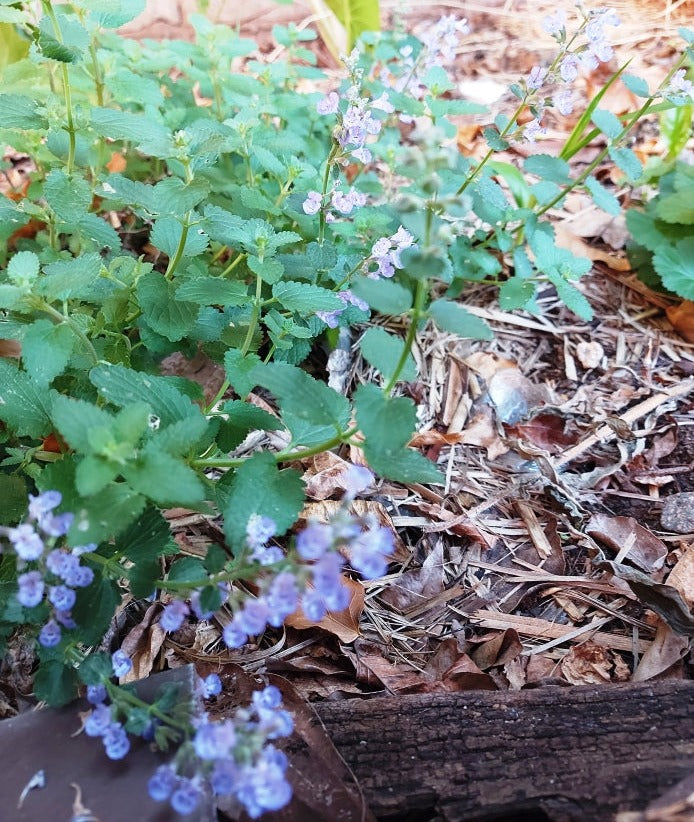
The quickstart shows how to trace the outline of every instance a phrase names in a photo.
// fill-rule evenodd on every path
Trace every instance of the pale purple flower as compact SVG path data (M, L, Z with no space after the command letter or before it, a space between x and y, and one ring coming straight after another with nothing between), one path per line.
M238 648L245 644L248 638L248 633L242 629L237 616L223 628L223 639L228 648Z
M526 82L529 89L536 90L540 88L543 84L547 75L547 69L540 66L534 66L531 70Z
M466 19L459 19L452 15L444 15L432 26L428 26L426 30L420 34L420 38L426 50L423 64L425 71L436 65L451 64L455 59L461 35L467 34L470 30Z
M572 83L577 78L579 61L575 54L567 54L560 64L560 74L563 80L568 83Z
M320 210L322 203L322 196L320 192L316 191L309 191L302 205L304 213L308 215L315 215Z
M249 548L254 549L264 546L277 532L277 527L275 522L272 518L254 513L249 517L246 527L246 543Z
M156 801L166 801L178 784L179 779L174 769L169 765L161 765L150 778L147 786L148 792L151 798Z
M111 711L109 707L102 703L96 706L89 714L84 721L84 730L87 735L91 737L102 736L108 729L111 725L112 721Z
M401 251L414 245L413 237L407 230L400 226L397 232L390 237L382 238L373 243L370 256L366 263L366 274L373 279L378 279L382 277L389 278L393 276L396 269L403 268L400 256ZM376 270L370 270L369 262L375 262L377 266Z
M605 40L596 40L589 45L589 53L593 55L601 62L608 62L614 55L614 50L610 44Z
M33 520L37 520L47 513L59 506L62 500L61 492L50 490L34 496L29 494L29 501L28 508L29 518Z
M198 757L203 760L211 760L227 758L236 743L236 734L233 721L229 720L215 722L207 722L199 726L193 740L193 747Z
M173 600L164 607L160 620L160 625L164 631L169 632L177 631L183 623L185 618L190 612L189 606L183 600Z
M379 97L374 99L371 104L372 108L382 111L386 113L394 113L394 107L389 101L387 92L383 92Z
M80 565L75 568L68 571L64 578L67 584L73 587L88 587L93 581L95 576L93 570L89 567Z
M326 613L326 606L322 596L316 590L309 590L304 593L301 602L301 607L306 617L314 622L318 622L323 619Z
M363 164L365 165L371 162L372 158L372 154L370 150L364 147L361 147L351 152L352 156Z
M598 41L603 39L605 35L604 30L604 22L602 16L598 17L595 17L586 24L585 31L586 38L592 42Z
M237 615L238 625L247 635L256 635L261 633L266 627L270 613L267 603L261 599L249 599L244 604L242 608Z
M548 33L553 36L560 36L566 25L566 15L564 9L559 9L552 15L546 15L542 21L542 28Z
M37 606L43 600L45 585L40 571L30 571L19 575L17 579L19 588L17 595L18 600L22 606L29 608Z
M74 514L70 513L56 514L48 513L41 516L38 521L39 528L47 535L53 537L57 537L64 536L71 526L74 519Z
M119 760L125 757L130 748L130 742L123 726L117 722L113 722L103 735L102 738L106 754L111 760Z
M324 115L334 114L338 112L339 108L339 96L335 91L331 91L316 104L316 109L319 114Z
M353 568L358 571L366 578L373 578L384 575L387 569L386 557L394 551L394 540L392 531L388 528L378 525L374 525L359 535L352 543L350 547L350 562Z
M48 598L55 608L61 611L68 611L74 606L76 599L76 595L73 589L63 585L59 585L50 587Z
M285 571L275 577L265 594L264 598L269 610L268 623L274 627L280 627L286 618L296 610L299 602L299 593L295 576L290 571Z
M572 113L573 109L573 93L568 89L562 89L553 96L553 104L560 114L566 116Z
M170 800L172 808L178 813L182 815L187 815L193 812L198 806L202 798L202 793L200 787L192 780L181 778L171 796Z
M595 53L590 49L589 49L580 53L579 58L581 65L588 71L593 71L598 67L599 61Z
M44 647L49 648L57 646L60 642L61 638L61 630L58 624L53 620L49 620L41 629L38 638L40 644Z
M54 616L57 622L64 627L68 629L73 629L77 627L75 621L72 619L70 610L54 610Z
M106 700L107 694L106 687L102 682L97 684L87 686L86 697L89 702L93 705L100 705Z
M523 132L524 139L529 142L534 142L537 138L539 136L546 134L546 128L542 127L539 120L535 118L525 125Z
M345 499L352 499L373 484L374 480L374 476L372 472L364 466L354 464L349 466L342 477L342 484L345 490Z
M222 689L222 683L220 678L216 673L212 673L200 681L200 688L202 695L205 699L215 696L221 693Z
M683 68L676 71L672 77L665 91L665 95L676 96L687 96L694 99L694 85L691 80L686 79L686 72Z
M239 782L240 771L238 766L233 760L225 759L216 761L210 777L210 782L214 795L228 795L234 792Z
M116 677L124 677L133 667L131 659L128 656L122 649L119 649L111 655L113 672Z
M334 539L333 529L326 523L311 522L297 535L296 542L296 549L299 556L305 560L317 560L324 556L328 549L332 546Z
M25 561L33 561L40 558L44 550L44 545L43 541L31 524L25 523L13 528L9 529L8 537L18 556Z

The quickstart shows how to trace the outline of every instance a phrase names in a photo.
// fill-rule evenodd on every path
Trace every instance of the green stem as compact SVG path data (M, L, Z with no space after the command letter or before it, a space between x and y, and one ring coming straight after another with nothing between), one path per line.
M262 295L262 279L260 275L256 275L256 291L250 320L248 330L241 349L241 355L245 356L248 352L252 343L254 333L257 327L261 309Z
M67 174L71 175L74 169L76 148L76 141L74 120L71 95L71 90L67 63L61 62L62 78L66 108L67 130L69 138L68 153L66 168ZM42 0L42 5L46 14L50 19L55 35L56 39L60 44L64 44L62 33L57 17L53 9L50 0Z
M192 217L192 211L189 211L185 216L180 239L174 256L170 260L164 275L166 279L171 279L173 276L184 254L188 234L190 226L189 222Z
M321 197L321 206L319 216L319 231L318 242L322 245L324 241L324 237L326 220L325 201L331 173L332 165L338 150L338 143L333 143L326 162L323 178Z
M63 314L47 303L42 301L38 308L45 313L54 319L60 324L67 324L76 336L82 341L95 364L99 363L100 359L91 341L84 332L70 317Z
M241 261L245 259L247 255L244 253L240 252L232 261L222 272L220 276L222 278L224 278L239 265Z
M144 710L150 715L155 717L167 725L180 731L185 735L190 734L190 728L188 724L179 722L153 705L141 699L131 692L107 680L105 683L111 701L116 704L125 702L133 706Z

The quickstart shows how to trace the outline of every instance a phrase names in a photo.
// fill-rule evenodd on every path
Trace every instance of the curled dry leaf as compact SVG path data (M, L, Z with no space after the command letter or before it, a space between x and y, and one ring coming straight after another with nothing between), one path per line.
M359 621L364 605L364 589L361 583L343 575L342 582L350 591L350 601L348 606L345 610L338 612L329 612L319 621L309 620L300 608L285 619L285 624L296 629L321 628L336 636L344 643L352 643L360 636Z
M483 670L506 664L517 658L523 650L518 634L514 629L508 629L479 645L471 654L472 660Z
M671 626L659 619L655 637L643 655L632 677L633 681L645 681L662 675L682 660L687 653L690 645L689 639L674 632Z
M422 564L420 568L406 571L396 578L392 580L380 595L380 599L402 612L413 606L421 605L441 592L444 586L443 561L443 542L439 539Z
M530 443L552 454L557 454L562 452L567 448L577 443L582 434L572 418L550 411L538 413L526 422L507 427L507 434Z
M690 609L694 607L694 544L684 545L684 547L682 555L667 578L667 584L677 590Z
M612 517L601 514L596 514L591 517L585 528L587 534L605 544L625 560L648 572L662 568L668 551L666 545L648 529L642 526L633 517Z
M630 671L620 656L612 651L590 641L579 645L574 645L564 657L561 663L561 670L566 679L572 684L576 685L591 684L602 684L614 681L627 681L630 676Z
M493 460L505 453L509 450L500 437L493 422L491 409L486 406L472 418L463 431L460 440L462 444L478 446L486 448L488 460Z

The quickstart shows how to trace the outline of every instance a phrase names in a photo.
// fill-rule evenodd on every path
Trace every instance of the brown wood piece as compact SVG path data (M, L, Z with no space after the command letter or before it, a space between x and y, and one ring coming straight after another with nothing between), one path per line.
M471 692L375 698L370 700L322 703L316 710L335 746L355 774L369 806L378 818L439 819L448 822L478 822L496 820L550 820L554 822L598 822L612 819L617 811L642 809L694 770L694 682L669 680L654 683L572 688L549 687L519 692Z

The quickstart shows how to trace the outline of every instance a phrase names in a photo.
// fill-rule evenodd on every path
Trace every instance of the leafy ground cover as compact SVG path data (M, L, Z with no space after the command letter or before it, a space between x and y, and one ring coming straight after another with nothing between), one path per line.
M44 4L44 17L20 19L33 43L28 58L5 69L13 92L0 96L7 152L2 320L3 515L8 546L2 561L7 710L25 693L60 704L88 684L94 707L85 731L100 738L112 759L127 753L127 733L153 734L160 744L189 733L174 766L157 771L150 793L182 810L194 806L205 776L256 814L286 801L285 760L272 743L292 728L277 691L269 686L233 716L218 689L246 671L280 673L310 700L335 695L514 688L555 681L585 683L686 675L691 620L692 525L691 343L686 342L688 306L630 276L623 207L641 215L642 169L661 163L665 199L686 187L686 129L633 115L687 110L686 59L672 31L664 32L655 66L620 72L606 32L619 29L612 14L578 19L579 40L555 13L543 26L549 60L521 51L513 86L489 112L455 68L477 53L485 18L429 20L418 32L370 36L339 72L318 69L310 30L292 26L273 31L281 59L264 60L252 42L196 16L196 42L135 44L110 33L128 14L79 6L67 16ZM186 732L170 692L149 708L120 684L193 660L222 721ZM644 233L633 238L655 256L684 268L673 291L687 298L686 250L678 237L664 247ZM688 218L653 204L659 232Z

